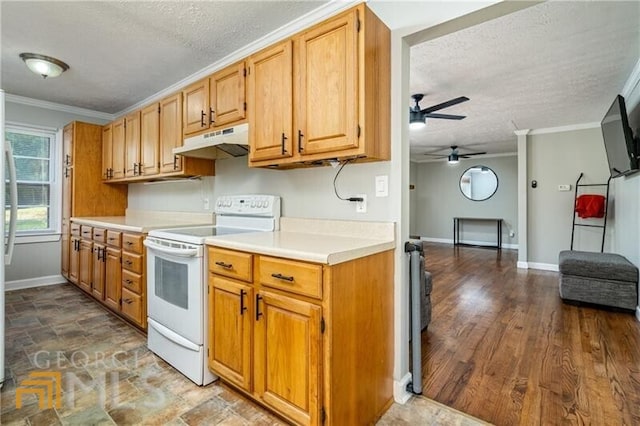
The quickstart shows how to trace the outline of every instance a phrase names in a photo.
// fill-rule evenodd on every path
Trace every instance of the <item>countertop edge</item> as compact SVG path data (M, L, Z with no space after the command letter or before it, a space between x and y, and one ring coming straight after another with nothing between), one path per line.
M215 238L210 238L204 241L206 245L241 251L290 259L333 265L364 257L386 251L395 248L395 242L391 241L372 242L371 245L329 253L316 253L297 250L273 247L266 247L260 244L248 243L243 243Z

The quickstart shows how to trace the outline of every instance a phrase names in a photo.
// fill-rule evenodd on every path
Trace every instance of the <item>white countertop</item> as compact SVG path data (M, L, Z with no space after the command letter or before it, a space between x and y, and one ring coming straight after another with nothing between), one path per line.
M363 257L395 248L395 242L391 239L372 239L323 234L281 231L274 232L260 232L217 236L206 239L206 244L224 248L280 257L332 265Z
M151 230L158 229L189 226L208 225L215 223L213 215L208 213L174 212L142 211L138 210L127 210L126 216L83 217L72 217L70 221L84 225L115 229L132 232L147 233Z

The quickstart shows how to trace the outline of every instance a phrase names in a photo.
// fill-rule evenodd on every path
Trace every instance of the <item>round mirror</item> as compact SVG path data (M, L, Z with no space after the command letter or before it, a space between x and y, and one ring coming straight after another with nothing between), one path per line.
M493 170L486 166L476 165L465 170L460 179L459 186L461 191L466 198L475 201L483 201L488 199L494 195L497 190L498 184L498 180L497 176Z

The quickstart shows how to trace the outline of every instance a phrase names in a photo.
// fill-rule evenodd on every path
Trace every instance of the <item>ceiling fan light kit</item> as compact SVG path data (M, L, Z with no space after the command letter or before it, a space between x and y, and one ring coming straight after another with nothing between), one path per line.
M56 77L60 75L65 71L69 69L68 65L62 61L52 57L44 55L32 53L21 53L19 56L25 63L30 70L36 74L40 75L44 78L51 77Z
M450 153L452 154L448 155L448 163L451 164L458 164L459 162L459 157L457 153Z

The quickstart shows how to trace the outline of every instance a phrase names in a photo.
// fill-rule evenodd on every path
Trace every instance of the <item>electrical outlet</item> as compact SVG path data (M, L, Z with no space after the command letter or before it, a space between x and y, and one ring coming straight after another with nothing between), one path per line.
M512 238L516 237L515 236L515 232L514 231L510 231L509 233L509 237Z
M365 194L358 194L354 196L357 197L364 199L360 202L356 202L356 212L359 213L366 213L367 209L367 195Z
M210 206L209 204L209 200L208 198L204 198L203 201L203 209L205 210L209 210Z

